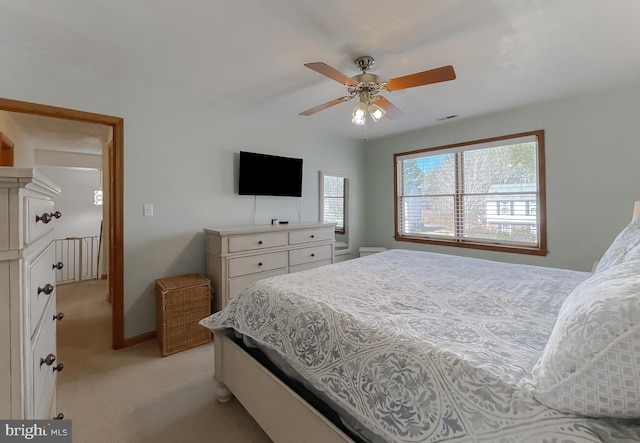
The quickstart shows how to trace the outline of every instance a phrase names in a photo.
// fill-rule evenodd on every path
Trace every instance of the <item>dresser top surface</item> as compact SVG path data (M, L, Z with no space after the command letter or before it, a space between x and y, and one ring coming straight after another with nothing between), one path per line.
M54 194L60 194L60 188L56 185L46 176L37 169L31 168L0 167L0 186L5 187L33 187L48 191L48 193Z
M291 223L271 225L271 224L236 226L225 228L218 228L204 229L205 233L223 236L239 235L243 235L255 233L275 232L297 230L303 229L324 228L335 227L335 224L331 223L307 222L302 222L300 223Z

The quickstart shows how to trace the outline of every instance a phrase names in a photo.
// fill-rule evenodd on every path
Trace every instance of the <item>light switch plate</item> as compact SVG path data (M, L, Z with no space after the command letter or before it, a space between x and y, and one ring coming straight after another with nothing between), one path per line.
M148 217L153 216L153 204L143 204L143 216Z

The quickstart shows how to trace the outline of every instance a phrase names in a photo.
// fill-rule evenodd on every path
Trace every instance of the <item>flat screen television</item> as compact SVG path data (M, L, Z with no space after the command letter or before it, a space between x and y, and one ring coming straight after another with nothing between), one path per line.
M303 160L298 158L291 158L272 155L241 151L239 158L239 195L248 195L277 196L302 197L302 170Z

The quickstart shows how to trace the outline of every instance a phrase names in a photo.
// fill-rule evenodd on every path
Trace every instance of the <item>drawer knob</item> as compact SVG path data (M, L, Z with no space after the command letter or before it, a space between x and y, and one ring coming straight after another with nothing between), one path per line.
M263 264L264 263L260 262L258 264L259 267L263 266Z
M48 365L46 366L51 366L55 361L56 359L56 355L49 353L46 358L41 358L40 361L40 366L42 366L44 364Z
M53 372L58 371L62 371L64 369L64 365L61 363L59 364L53 368Z
M38 287L38 295L43 292L47 295L51 294L53 292L54 288L55 287L50 284L45 284L45 286L41 288L42 287Z
M56 315L53 315L53 321L57 320L60 321L64 318L64 314L61 312Z
M51 220L51 214L49 213L44 213L40 216L36 215L36 224L38 221L42 221L44 224L48 224Z
M314 236L313 234L309 237L314 238L315 238L315 234Z
M257 242L259 243L257 244L262 245L263 243L263 241L261 240Z
M50 213L51 216L56 218L57 219L61 218L62 215L60 211L56 211L52 213Z
M315 257L315 254L313 253L311 253L311 257Z
M54 418L54 420L60 420L64 419L64 414L62 413L57 414Z
M52 265L52 268L55 269L59 270L63 269L64 266L62 262L58 262L58 263Z

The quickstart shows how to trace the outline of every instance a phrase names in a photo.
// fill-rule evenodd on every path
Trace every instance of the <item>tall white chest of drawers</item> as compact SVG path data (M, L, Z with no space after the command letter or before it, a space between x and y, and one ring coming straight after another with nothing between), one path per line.
M318 223L298 223L294 224L267 225L243 227L221 230L205 229L206 241L206 264L207 276L212 280L214 303L214 309L218 311L250 284L263 278L314 268L334 262L335 225Z
M0 419L50 419L56 417L55 390L57 372L63 368L56 356L56 323L62 316L56 314L55 269L63 265L55 262L53 228L61 214L55 210L53 198L60 194L60 189L37 170L0 167Z

